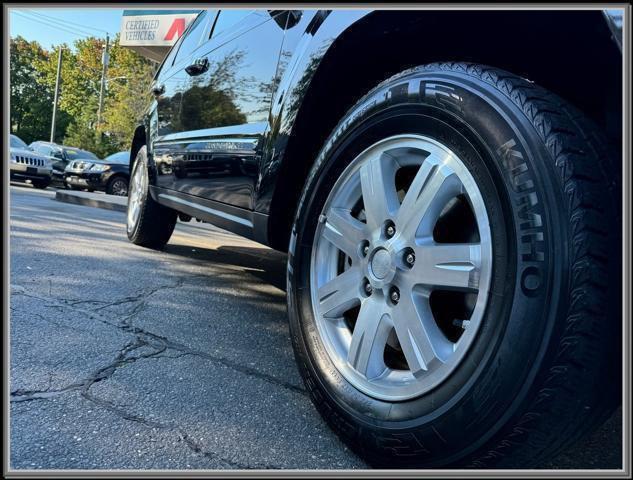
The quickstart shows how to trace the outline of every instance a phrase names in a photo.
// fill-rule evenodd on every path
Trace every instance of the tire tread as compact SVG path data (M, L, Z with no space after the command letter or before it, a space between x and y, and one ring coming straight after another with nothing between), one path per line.
M570 275L567 314L560 327L556 342L550 346L550 365L537 377L535 392L517 415L482 449L465 459L463 464L471 467L520 466L534 467L575 442L608 418L620 400L620 386L608 381L610 375L604 375L604 369L619 369L621 334L614 315L621 300L617 280L620 275L620 257L621 239L619 222L621 218L620 192L621 177L613 150L595 125L579 111L562 99L525 79L493 67L461 62L442 62L415 67L397 74L382 82L360 99L356 105L360 105L388 84L419 73L438 70L461 73L485 82L502 93L523 112L538 134L550 155L566 197L565 211L570 223ZM352 426L343 427L345 421L318 390L317 383L308 379L305 383L313 401L324 418L362 455L365 449L359 437L362 433ZM403 435L396 439L393 435L381 437L372 431L374 456L376 447L388 456L401 458L404 464L410 463L416 439ZM356 106L353 106L334 130L335 133ZM297 356L304 372L308 371L304 358ZM551 421L553 414L560 418L554 426ZM588 388L585 378L596 382Z

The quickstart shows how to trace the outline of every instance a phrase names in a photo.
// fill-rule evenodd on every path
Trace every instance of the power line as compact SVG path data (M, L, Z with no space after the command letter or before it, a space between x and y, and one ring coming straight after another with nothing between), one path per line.
M38 15L47 19L54 21L63 22L64 24L68 24L76 26L86 30L91 30L98 31L104 33L112 33L112 32L88 25L84 25L67 20L63 20L59 18L44 14L40 12L37 12L31 9L26 9L33 14Z
M83 34L81 34L75 31L69 30L53 24L49 24L40 19L30 17L23 13L14 11L13 13L26 19L55 29L60 30L73 35L83 38L87 38L90 36Z
M92 32L68 25L61 21L54 19L42 16L37 13L32 11L28 11L28 13L24 12L32 17L37 19L43 22L64 28L70 29L78 32L87 36L95 36L99 35Z
M89 30L93 30L99 32L109 33L109 32L96 28L88 26L81 26L72 22L64 20L37 12L33 10L26 10L31 15L36 16L48 22L58 24L68 28L75 29L80 32L92 36L96 36L95 33Z
M83 37L83 35L66 29L55 26L50 25L41 20L32 18L28 16L22 12L15 12L15 11L11 12L21 16L26 19L48 26L55 27L53 28L59 29L71 34L78 36ZM78 62L78 67L88 69L94 72L99 73L101 72L101 69L97 69L86 64L82 62ZM95 38L91 35L85 38Z

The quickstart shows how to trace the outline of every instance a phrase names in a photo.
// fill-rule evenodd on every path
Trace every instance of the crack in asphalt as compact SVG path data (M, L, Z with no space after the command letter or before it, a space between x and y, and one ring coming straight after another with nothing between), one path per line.
M51 389L52 376L49 377L49 387L43 390L26 390L18 389L10 393L10 403L47 399L73 391L78 391L83 398L123 419L149 427L176 432L186 447L194 452L229 468L246 469L277 469L281 467L268 464L245 464L228 459L205 449L180 427L149 419L129 411L113 402L93 395L90 390L94 384L110 379L119 367L144 359L169 358L180 358L187 355L196 356L214 362L241 373L273 384L302 395L308 395L304 389L270 375L240 364L224 357L208 354L131 324L132 319L144 311L147 305L145 299L161 290L178 288L183 285L185 279L180 279L174 284L142 289L138 294L128 296L96 308L91 311L76 307L78 303L89 303L91 300L73 300L27 293L25 289L18 285L11 286L12 293L46 302L48 308L68 309L135 336L133 340L125 344L120 350L112 362L96 370L93 374L82 380L58 389ZM119 323L114 323L95 311L115 306L137 302ZM132 353L143 347L151 347L151 351L136 355ZM168 355L164 353L169 350L181 352L177 355Z
M133 341L126 343L111 363L96 370L93 374L81 381L56 390L51 390L52 375L49 379L49 387L44 390L17 390L11 393L11 403L51 398L72 391L78 391L83 398L99 407L105 409L123 419L151 428L171 431L178 435L178 437L188 449L209 459L219 463L225 468L248 469L275 469L280 467L268 464L246 464L234 461L212 452L206 450L189 435L183 428L154 420L148 419L138 414L131 412L109 400L93 395L90 390L94 384L107 380L112 377L118 368L142 359L171 358L178 358L189 354L185 353L176 356L160 355L168 349L163 345L156 345L138 336ZM152 351L135 355L130 354L145 346L153 347Z
M205 450L185 432L180 431L180 437L185 444L194 452L199 454L211 460L220 461L229 467L240 469L282 469L282 467L271 464L260 464L262 463L245 464L221 457L214 453Z
M133 335L143 335L152 338L161 343L167 348L194 356L200 357L225 366L248 376L252 376L302 395L308 395L305 389L253 368L246 366L222 356L213 355L190 347L131 324L131 319L140 314L146 307L145 301L147 297L164 289L173 289L182 286L185 280L181 279L175 284L145 289L139 294L124 298L136 298L138 302L123 318L119 323L113 323L109 319L94 311L82 309L66 303L57 298L31 294L19 289L11 292L50 303L46 306L51 308L68 309L86 315L90 318Z

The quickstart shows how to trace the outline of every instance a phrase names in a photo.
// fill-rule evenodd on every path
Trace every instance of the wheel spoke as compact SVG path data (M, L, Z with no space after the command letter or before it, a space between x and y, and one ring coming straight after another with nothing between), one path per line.
M354 260L358 257L357 249L363 239L363 223L352 217L349 210L337 208L332 208L328 214L323 232L324 237L334 244L338 248Z
M351 267L319 288L318 292L319 306L324 317L333 318L338 318L347 310L360 303L360 288L362 277L361 270L357 267Z
M414 376L418 377L426 371L436 362L444 362L453 350L453 345L443 334L435 322L426 295L403 295L395 309L392 317L396 333L409 367Z
M443 164L443 159L437 155L431 155L422 164L408 190L399 209L395 223L405 236L410 238L415 236L421 223L425 222L424 235L431 235L435 223L445 205L462 191L462 185L458 178L450 168Z
M477 243L470 244L443 244L421 245L416 248L416 272L419 282L428 286L441 287L448 289L471 290L478 290L481 266L481 245Z
M365 163L360 171L362 195L368 227L373 230L380 227L385 220L389 219L398 207L398 199L395 187L395 180L396 160L387 155L376 154Z
M386 368L384 361L384 350L390 330L390 324L388 314L380 304L372 298L367 298L362 301L361 307L356 321L348 354L348 361L353 368L369 379L374 378L383 373Z
M314 241L310 264L310 294L314 317L324 348L341 375L358 390L380 400L397 402L417 398L433 389L451 375L476 341L488 301L493 257L488 210L476 178L455 151L434 138L413 134L398 134L376 141L345 166L341 164L342 173L327 196ZM452 296L463 297L469 312L458 312ZM460 323L463 328L447 331L444 325ZM459 243L436 243L435 239L447 242L450 233ZM147 189L138 202L141 209ZM355 322L349 315L358 311ZM443 290L451 291L444 300ZM142 179L146 190L148 179Z

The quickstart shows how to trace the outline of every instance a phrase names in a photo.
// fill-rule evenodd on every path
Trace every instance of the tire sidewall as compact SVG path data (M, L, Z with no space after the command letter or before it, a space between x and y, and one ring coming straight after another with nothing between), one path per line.
M547 361L547 348L559 313L564 307L559 291L564 291L567 254L560 246L565 244L566 233L558 211L544 205L564 205L551 163L541 160L549 155L534 128L509 98L483 81L461 73L441 71L415 72L386 83L359 102L344 118L327 141L310 174L296 216L289 253L288 294L292 337L299 366L316 405L336 430L354 441L370 430L373 443L362 448L378 449L396 434L403 443L423 445L421 456L437 457L431 444L441 438L451 447L444 446L446 460L478 448L501 428L526 399L542 364ZM353 158L372 122L377 126L398 116L402 119L420 116L418 130L398 132L427 135L466 155L468 166L484 196L493 234L493 275L488 306L479 332L467 356L445 382L424 396L406 402L390 403L370 398L353 387L336 369L327 354L317 331L312 311L309 283L309 261L316 219L334 181Z
M149 193L149 181L145 183L147 187L141 194L140 203L141 201L140 210L133 228L130 230L127 224L127 211L126 214L126 229L128 237L132 242L137 237L144 213ZM130 181L134 178L137 168L143 168L148 169L147 148L143 145L138 152L130 176ZM130 205L129 182L128 185L128 193L127 197L128 199L127 206L129 210Z

